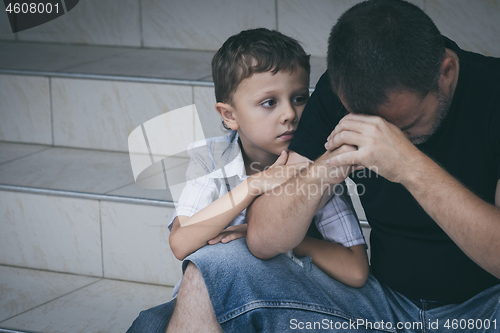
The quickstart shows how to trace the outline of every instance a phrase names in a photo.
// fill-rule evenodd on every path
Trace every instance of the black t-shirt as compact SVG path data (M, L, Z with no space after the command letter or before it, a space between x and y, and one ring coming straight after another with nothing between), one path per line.
M496 284L500 281L469 259L429 216L401 184L393 183L374 173L363 171L352 173L351 177L357 184L363 184L365 192L360 198L371 227L371 261L372 271L379 281L410 298L431 300L449 303L459 303ZM416 146L477 195L490 204L494 204L497 183L500 178L500 59L463 51L452 41L445 38L446 47L456 52L459 57L459 77L449 113L435 133L424 143ZM325 152L324 144L327 137L345 114L345 109L332 91L327 73L321 77L304 111L290 149L314 161Z

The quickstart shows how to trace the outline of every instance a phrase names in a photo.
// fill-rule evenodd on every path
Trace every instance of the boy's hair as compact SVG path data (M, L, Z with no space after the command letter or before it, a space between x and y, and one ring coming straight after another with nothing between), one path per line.
M354 113L375 114L379 106L386 102L389 93L409 91L423 97L433 90L437 92L441 66L445 51L443 38L432 20L417 6L401 0L369 0L356 5L344 13L332 29L329 37L327 65L333 91L342 98Z
M255 73L260 73L270 71L274 74L280 71L293 71L299 66L305 69L309 76L310 73L309 57L295 39L284 35L280 32L263 28L259 28L244 31L230 37L215 54L212 60L212 73L215 89L215 93L217 102L232 103L232 97L238 86L242 81Z

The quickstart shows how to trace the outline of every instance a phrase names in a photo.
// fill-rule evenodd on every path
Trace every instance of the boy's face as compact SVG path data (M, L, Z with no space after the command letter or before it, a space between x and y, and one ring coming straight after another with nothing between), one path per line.
M309 96L309 80L307 72L300 66L292 72L281 71L274 74L270 72L256 73L242 81L233 95L234 117L242 144L246 155L254 161L264 161L274 158L287 148L291 141L304 108Z

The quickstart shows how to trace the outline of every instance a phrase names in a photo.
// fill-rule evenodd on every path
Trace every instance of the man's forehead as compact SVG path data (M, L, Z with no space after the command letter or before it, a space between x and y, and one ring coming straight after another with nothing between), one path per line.
M373 114L375 114L398 126L404 126L408 125L420 116L420 113L423 112L423 98L417 94L406 91L404 92L399 92L389 93L386 102L379 106L377 110L374 110ZM353 113L349 106L341 96L338 97L348 113Z
M418 119L425 110L424 107L425 98L423 98L417 94L409 92L402 92L400 93L392 93L388 95L386 102L379 107L376 112L379 115L383 118L404 130L404 127L411 127L412 123Z

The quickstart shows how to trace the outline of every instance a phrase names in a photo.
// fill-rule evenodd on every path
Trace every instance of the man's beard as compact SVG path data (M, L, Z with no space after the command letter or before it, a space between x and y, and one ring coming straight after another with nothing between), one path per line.
M449 111L451 103L451 98L447 96L443 93L441 89L439 89L437 97L438 97L438 110L437 110L434 123L429 133L416 137L409 137L410 141L415 145L421 144L425 142L435 133L446 117Z

